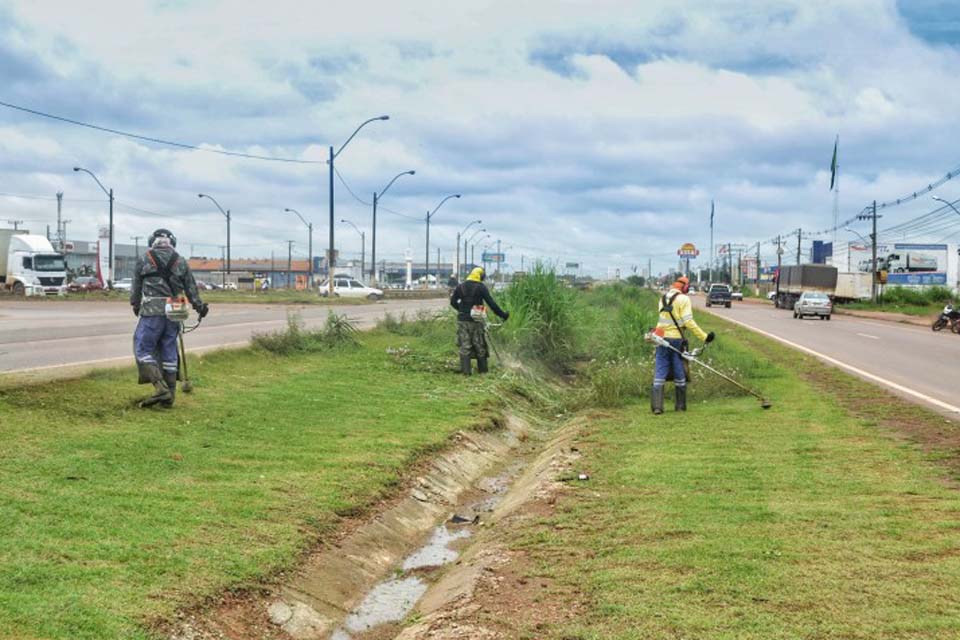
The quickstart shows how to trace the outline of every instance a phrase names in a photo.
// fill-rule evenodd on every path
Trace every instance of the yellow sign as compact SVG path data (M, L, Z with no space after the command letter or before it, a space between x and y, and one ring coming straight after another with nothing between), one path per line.
M696 258L699 254L699 249L698 251L693 243L685 243L679 248L677 252L678 256L683 257Z

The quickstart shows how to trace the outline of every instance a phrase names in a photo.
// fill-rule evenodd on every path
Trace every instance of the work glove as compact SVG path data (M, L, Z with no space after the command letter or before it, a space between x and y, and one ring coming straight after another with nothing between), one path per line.
M206 317L209 311L209 305L206 303L202 303L196 310L198 314L200 319Z
M707 334L705 341L705 343L711 343L715 338L716 337L714 332L712 331Z
M135 316L139 317L140 309L140 305L132 305L132 309Z

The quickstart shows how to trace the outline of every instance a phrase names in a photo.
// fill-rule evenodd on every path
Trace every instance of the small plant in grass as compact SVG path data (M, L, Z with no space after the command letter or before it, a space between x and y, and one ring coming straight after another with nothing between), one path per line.
M297 353L313 352L342 347L354 347L360 344L357 330L346 317L338 315L330 311L323 329L311 330L305 329L301 315L290 312L287 317L287 326L283 331L260 333L255 333L251 339L254 346L277 355L291 355Z

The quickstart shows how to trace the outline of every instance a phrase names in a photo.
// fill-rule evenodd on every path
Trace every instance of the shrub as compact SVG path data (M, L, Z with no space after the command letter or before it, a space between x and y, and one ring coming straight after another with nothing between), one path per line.
M579 306L576 292L565 285L557 276L555 272L539 264L523 278L515 281L507 290L502 298L511 315L510 321L504 326L504 334L512 343L520 354L537 358L556 368L563 369L569 368L576 355L579 340L577 315Z

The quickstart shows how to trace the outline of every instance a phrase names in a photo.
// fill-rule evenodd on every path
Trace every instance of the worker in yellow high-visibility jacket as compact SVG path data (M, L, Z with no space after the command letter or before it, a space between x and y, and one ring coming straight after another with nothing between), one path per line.
M684 329L688 329L707 344L715 338L714 332L705 333L698 325L693 318L691 301L687 294L689 290L689 279L682 275L661 298L658 304L659 317L656 332L668 341L676 351L664 346L657 346L655 357L655 368L651 399L651 407L654 414L662 414L664 405L664 388L666 381L672 378L675 386L675 411L686 411L686 373L683 359L679 352L688 351L688 344L684 334Z

